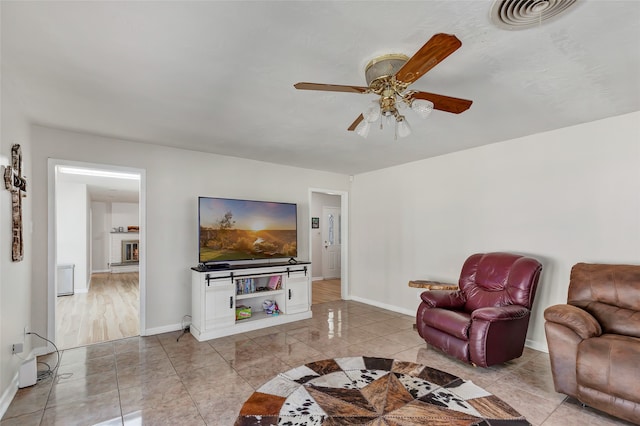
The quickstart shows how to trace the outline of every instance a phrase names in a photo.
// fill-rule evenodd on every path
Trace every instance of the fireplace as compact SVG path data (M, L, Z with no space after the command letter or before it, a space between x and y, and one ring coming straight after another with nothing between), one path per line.
M138 262L139 258L139 240L122 240L121 262L123 263Z

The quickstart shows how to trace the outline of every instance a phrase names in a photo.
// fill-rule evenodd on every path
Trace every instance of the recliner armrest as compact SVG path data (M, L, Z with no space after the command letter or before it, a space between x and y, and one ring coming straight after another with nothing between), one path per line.
M527 316L530 312L529 308L519 305L507 305L509 306L495 307L489 307L477 309L471 313L472 320L480 319L478 320L493 321L509 320L518 319Z
M421 295L421 300L431 308L460 308L464 307L465 303L464 297L460 291L434 290L422 292Z
M602 335L602 328L596 319L586 311L574 306L566 304L559 304L547 308L544 312L544 316L545 320L551 322L566 326L583 339Z

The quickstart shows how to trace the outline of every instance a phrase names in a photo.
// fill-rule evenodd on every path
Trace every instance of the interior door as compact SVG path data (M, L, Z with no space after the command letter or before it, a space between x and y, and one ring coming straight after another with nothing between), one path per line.
M323 279L339 278L341 274L341 220L340 207L325 207L323 209L323 216L320 221L322 230L323 242L322 265Z

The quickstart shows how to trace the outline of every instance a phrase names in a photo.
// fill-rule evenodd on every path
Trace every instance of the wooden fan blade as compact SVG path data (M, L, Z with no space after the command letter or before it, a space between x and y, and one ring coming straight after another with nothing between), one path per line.
M457 114L466 111L471 105L473 101L464 99L446 96L425 92L415 92L408 97L411 99L421 99L430 101L434 103L434 109Z
M356 119L349 127L347 130L350 131L354 131L358 124L364 120L364 118L363 114L360 114Z
M417 52L399 69L395 76L395 79L409 84L414 82L459 48L461 45L461 41L456 36L440 33L435 35Z
M294 88L301 90L307 90L330 91L338 92L359 93L365 93L369 91L368 87L357 86L339 85L325 84L302 82L294 84Z

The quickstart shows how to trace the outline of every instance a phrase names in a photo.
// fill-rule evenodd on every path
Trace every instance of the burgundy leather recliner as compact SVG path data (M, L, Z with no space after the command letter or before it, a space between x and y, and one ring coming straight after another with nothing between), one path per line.
M424 291L421 295L422 302L419 306L416 317L416 324L419 335L429 344L467 363L485 367L501 363L522 356L532 306L542 266L536 259L514 254L499 253L473 254L464 262L459 281L459 289L455 291L439 290Z
M544 312L546 333L553 377L556 391L572 396L583 403L612 415L640 425L640 265L621 265L578 263L571 269L567 303L548 307Z

